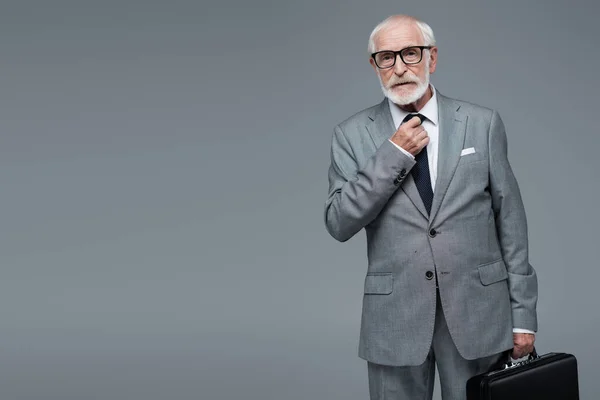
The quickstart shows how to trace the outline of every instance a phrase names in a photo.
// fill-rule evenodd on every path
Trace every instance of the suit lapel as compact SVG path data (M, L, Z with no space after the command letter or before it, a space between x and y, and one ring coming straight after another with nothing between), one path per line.
M373 109L366 127L377 149L396 132L394 125L387 98L385 98L380 104ZM401 186L401 188L424 217L428 218L427 212L411 173L407 175Z
M439 137L437 177L431 211L429 219L430 223L433 221L441 206L442 202L454 173L457 166L464 143L467 117L459 113L460 105L448 98L438 93Z

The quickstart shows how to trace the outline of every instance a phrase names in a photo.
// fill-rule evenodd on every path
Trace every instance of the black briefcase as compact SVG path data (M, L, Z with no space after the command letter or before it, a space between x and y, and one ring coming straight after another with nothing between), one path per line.
M534 350L528 360L516 363L507 362L495 370L472 377L467 382L467 400L579 400L577 361L573 355L565 353L550 353L538 356Z

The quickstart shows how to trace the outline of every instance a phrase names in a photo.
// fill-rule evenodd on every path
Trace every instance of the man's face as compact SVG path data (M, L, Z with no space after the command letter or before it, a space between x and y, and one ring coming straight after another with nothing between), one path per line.
M379 69L371 57L370 62L378 75L384 95L392 100L395 104L403 105L414 103L426 93L429 85L429 75L435 71L437 60L437 47L428 50L423 50L422 60L417 64L405 65L398 55L394 66L387 69ZM388 50L397 51L410 46L424 45L424 40L417 26L413 24L397 24L381 31L375 38L375 51Z

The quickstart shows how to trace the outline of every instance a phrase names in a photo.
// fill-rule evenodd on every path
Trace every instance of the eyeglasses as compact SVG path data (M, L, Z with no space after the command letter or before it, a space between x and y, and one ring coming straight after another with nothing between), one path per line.
M434 46L411 46L398 51L384 50L370 54L378 68L383 69L392 68L395 64L397 56L398 54L403 62L408 65L417 64L422 61L423 49L429 49Z

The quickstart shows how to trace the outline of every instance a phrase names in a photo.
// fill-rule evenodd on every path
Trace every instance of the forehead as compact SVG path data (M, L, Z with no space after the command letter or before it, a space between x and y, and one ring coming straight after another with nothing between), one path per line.
M399 50L405 47L416 45L423 45L423 38L421 33L415 23L396 23L385 28L378 33L375 38L375 45L376 51L383 50Z

